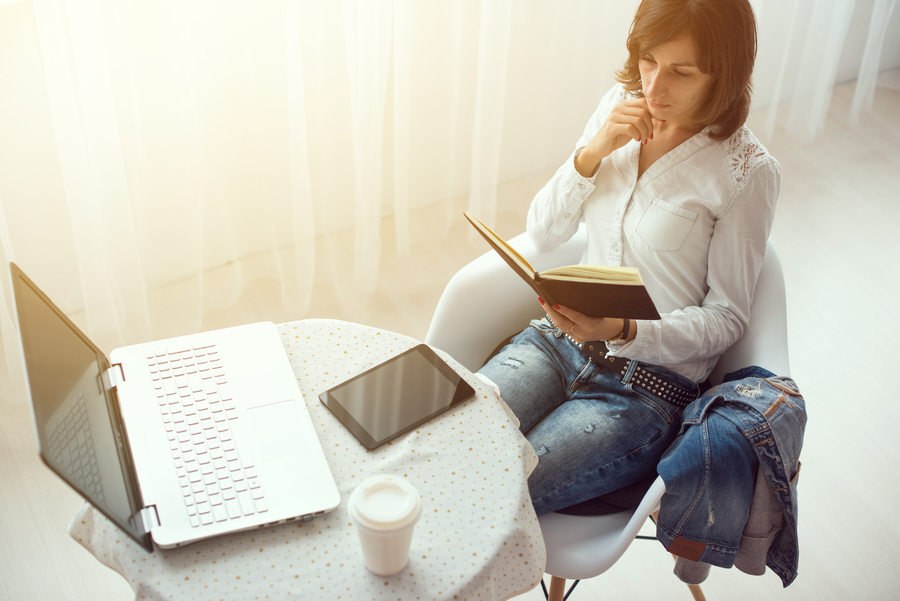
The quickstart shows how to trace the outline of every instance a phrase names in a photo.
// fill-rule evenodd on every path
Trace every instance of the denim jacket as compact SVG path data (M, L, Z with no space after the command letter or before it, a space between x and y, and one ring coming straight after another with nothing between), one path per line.
M692 561L724 567L735 566L748 573L762 574L767 566L777 573L786 587L796 578L799 553L797 526L798 509L797 482L800 465L799 458L806 421L805 402L793 380L753 366L727 375L722 383L686 407L680 436L667 451L659 465L659 472L666 483L667 491L661 502L657 536L667 549Z

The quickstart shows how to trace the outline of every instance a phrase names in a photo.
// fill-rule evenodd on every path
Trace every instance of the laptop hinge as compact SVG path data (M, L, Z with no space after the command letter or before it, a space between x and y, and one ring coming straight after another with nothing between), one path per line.
M104 383L107 389L114 388L120 383L125 381L124 373L120 364L114 364L105 372Z
M159 528L160 524L157 510L154 504L143 509L139 512L145 532L150 532L155 528Z

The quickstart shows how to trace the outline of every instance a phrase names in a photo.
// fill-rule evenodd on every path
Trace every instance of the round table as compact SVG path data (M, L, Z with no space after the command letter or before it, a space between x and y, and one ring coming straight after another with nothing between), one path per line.
M282 599L365 600L508 599L533 588L541 581L547 555L529 495L526 481L538 460L532 448L518 430L517 421L495 391L446 354L436 349L476 390L476 396L372 452L363 447L318 400L319 393L419 343L412 338L365 326L333 320L304 320L279 325L280 333L342 498L337 509L306 523L293 523L208 539L177 549L146 552L86 502L82 505L69 527L69 534L105 564L126 577L139 599ZM378 577L364 569L357 533L345 507L351 491L366 477L383 473L401 475L417 488L423 499L423 516L416 527L408 567L393 577Z

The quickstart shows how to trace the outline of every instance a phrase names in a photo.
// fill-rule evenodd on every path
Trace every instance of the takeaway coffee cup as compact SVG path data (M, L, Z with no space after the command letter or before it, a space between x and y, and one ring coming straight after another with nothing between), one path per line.
M403 478L392 475L379 475L364 480L351 494L348 504L348 513L358 529L365 567L371 572L380 576L391 576L406 568L414 528L422 512L421 498L415 488Z

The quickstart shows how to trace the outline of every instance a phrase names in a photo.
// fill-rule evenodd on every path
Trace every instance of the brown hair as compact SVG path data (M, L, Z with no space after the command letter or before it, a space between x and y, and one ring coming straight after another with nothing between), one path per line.
M685 33L690 35L697 48L699 69L715 78L705 103L699 107L696 117L700 125L712 126L711 137L721 140L728 138L743 125L749 112L752 91L751 78L757 47L756 22L749 0L643 0L636 12L626 45L630 54L622 70L616 73L616 78L633 96L643 96L639 65L640 56L654 48Z

